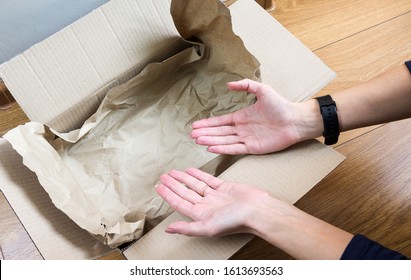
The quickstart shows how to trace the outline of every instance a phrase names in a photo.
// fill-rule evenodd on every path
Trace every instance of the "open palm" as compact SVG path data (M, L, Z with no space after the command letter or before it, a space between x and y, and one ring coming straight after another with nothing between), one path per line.
M227 84L231 90L240 91L246 91L255 94L257 98L256 103L248 107L239 110L233 113L225 115L197 121L192 124L192 129L191 137L196 140L197 144L208 146L210 152L221 154L261 154L273 152L281 150L297 142L298 136L298 130L294 124L293 104L274 91L271 87L248 79L243 80Z

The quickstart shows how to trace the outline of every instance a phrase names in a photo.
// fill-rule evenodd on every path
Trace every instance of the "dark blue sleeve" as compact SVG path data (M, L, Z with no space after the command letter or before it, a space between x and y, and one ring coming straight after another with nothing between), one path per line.
M347 246L341 257L341 260L407 260L407 257L395 251L389 249L370 239L362 235L356 234Z
M405 64L410 72L411 74L411 60L407 61L406 60Z

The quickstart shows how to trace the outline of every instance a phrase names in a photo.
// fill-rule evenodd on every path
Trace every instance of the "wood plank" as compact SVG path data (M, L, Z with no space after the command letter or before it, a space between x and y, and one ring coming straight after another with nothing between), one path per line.
M315 213L316 216L354 233L362 233L395 250L400 250L411 245L411 218L409 214L411 210L411 171L411 137L409 133L411 129L411 118L398 122L393 122L373 131L337 148L338 151L347 156L347 160L334 172L328 176L301 201L296 204L310 213ZM341 211L330 211L336 207Z
M126 260L125 256L124 256L120 250L116 249L114 249L114 250L98 258L97 260Z
M330 0L293 0L291 1L276 1L276 8L271 14L291 32L307 46L312 50L316 50L323 47L348 37L405 13L411 11L411 1L407 0L376 0L352 1Z
M321 49L315 52L327 65L337 73L337 78L320 92L322 93L335 92L345 88L351 87L368 80L395 66L403 64L407 60L411 59L411 12L409 12L379 25Z
M11 107L11 104L12 100L9 92L5 86L0 79L0 110L5 110Z
M336 92L357 85L375 77L392 67L404 64L404 61L411 59L411 11L393 19L354 35L350 37L330 45L315 52L328 66L336 72L338 77L314 96L318 96ZM362 128L342 133L338 144L333 146L337 146L343 143L370 131L378 126Z
M0 110L0 136L3 136L6 132L15 127L21 124L23 124L29 121L28 117L26 115L18 104L14 102L12 105L12 107L6 110Z
M411 256L411 245L409 246L404 248L398 251L404 255L409 256Z
M2 192L0 192L0 219L1 223L0 230L0 240L1 258L6 260L9 259L32 259L30 260L42 259L41 255L37 249L26 231L10 206Z
M26 115L15 101L6 87L4 83L0 80L0 121L0 136L2 136L9 130L17 126L18 125L23 124L29 121L28 117Z

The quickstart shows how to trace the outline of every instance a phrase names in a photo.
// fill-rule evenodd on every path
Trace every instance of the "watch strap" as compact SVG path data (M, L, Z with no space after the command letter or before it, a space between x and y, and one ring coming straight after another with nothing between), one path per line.
M323 135L325 139L324 143L327 145L331 145L337 143L340 132L339 127L339 123L336 104L330 95L322 96L316 98L319 104L321 113L323 119L324 129Z

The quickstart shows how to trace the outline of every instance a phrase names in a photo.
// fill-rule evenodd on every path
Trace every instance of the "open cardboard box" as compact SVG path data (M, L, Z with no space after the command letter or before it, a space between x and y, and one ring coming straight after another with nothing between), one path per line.
M43 123L57 130L66 131L79 127L95 110L109 89L126 81L137 74L150 62L159 62L184 49L185 45L174 27L169 10L171 1L112 0L76 22L6 63L0 66L0 75L15 98L30 119ZM290 100L299 101L308 98L334 78L335 74L253 0L240 0L230 6L234 32L240 36L246 47L261 63L261 79ZM0 139L0 187L44 258L49 259L94 259L110 251L109 247L99 242L55 207L33 173L22 164L22 159L4 139ZM268 155L235 158L221 156L205 165L203 170L217 170L220 178L255 185L269 190L277 197L294 203L343 161L344 157L330 148L314 140L296 145L284 151ZM227 259L250 240L252 236L240 234L221 238L196 238L166 234L164 230L167 224L178 219L186 219L174 212L162 222L124 250L124 255L129 259Z

